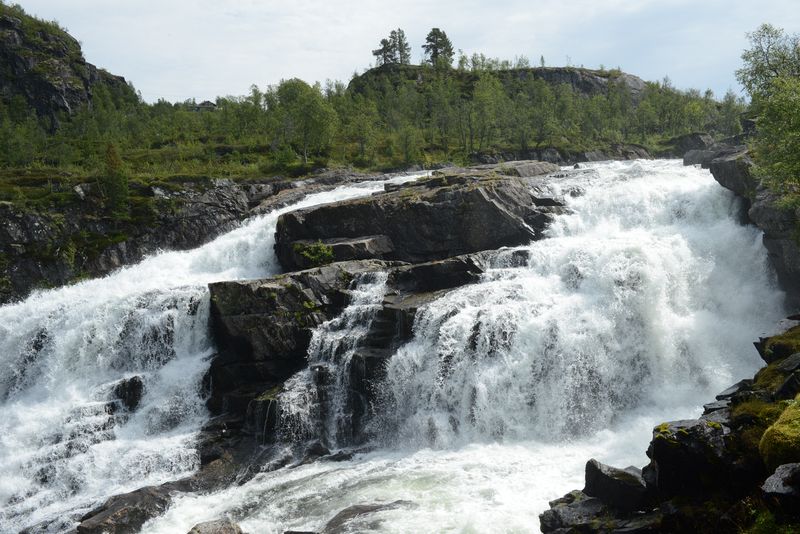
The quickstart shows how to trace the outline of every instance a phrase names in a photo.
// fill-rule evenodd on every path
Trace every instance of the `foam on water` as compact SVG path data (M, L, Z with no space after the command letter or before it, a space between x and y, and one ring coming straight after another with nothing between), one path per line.
M252 532L279 533L285 530L318 530L342 508L361 503L408 501L397 507L364 516L351 525L351 531L418 532L535 532L547 501L581 486L585 461L591 457L620 466L643 465L652 426L664 420L698 416L702 403L733 382L754 372L760 362L750 342L783 317L782 294L775 289L758 230L737 224L738 202L703 170L671 161L590 164L588 172L555 181L554 186L566 193L584 192L567 198L572 213L559 217L549 230L549 239L500 253L480 283L460 288L420 309L411 341L399 349L389 361L378 418L373 422L377 449L346 462L322 462L260 474L246 484L209 495L181 495L166 514L145 524L146 533L184 532L197 522L227 515Z
M279 272L273 249L276 218L285 211L381 192L385 183L400 183L418 176L405 176L382 181L364 182L309 196L298 203L257 218L193 251L161 253L103 278L35 294L22 302L0 307L0 523L0 532L14 532L37 524L37 531L56 532L75 527L75 519L111 495L181 477L195 470L199 462L192 441L207 416L200 385L213 349L207 330L209 308L207 284L214 281L260 277ZM112 389L123 379L137 376L144 381L144 394L139 407L130 415L113 401Z

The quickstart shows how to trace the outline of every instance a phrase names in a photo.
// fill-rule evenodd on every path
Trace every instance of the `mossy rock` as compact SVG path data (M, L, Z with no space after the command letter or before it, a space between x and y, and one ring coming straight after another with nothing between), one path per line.
M765 431L759 444L759 450L766 466L772 471L780 465L788 463L800 462L800 407L796 400L786 408L776 422Z
M278 396L283 390L283 385L277 385L263 392L258 396L254 400L262 402L267 402L276 401Z
M795 326L782 334L768 338L764 344L764 353L770 362L787 357L795 353L800 352L800 326Z

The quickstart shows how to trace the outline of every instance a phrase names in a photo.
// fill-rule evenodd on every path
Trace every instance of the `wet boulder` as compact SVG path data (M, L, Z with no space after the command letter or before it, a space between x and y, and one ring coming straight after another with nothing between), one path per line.
M136 410L141 400L144 390L144 382L140 376L135 376L120 380L112 387L112 397L118 400L121 405L131 412Z
M725 435L730 432L721 423L705 419L676 421L662 424L654 429L653 438L647 451L651 461L643 470L643 475L648 487L662 496L668 497L674 495L701 496L708 491L726 485L729 479L729 471L730 461L725 442ZM717 411L710 415L721 413Z
M540 515L540 529L545 534L599 533L622 532L631 534L638 533L661 532L662 514L657 511L646 513L623 513L610 508L598 498L587 495L580 491L573 491L561 498L550 502L550 508Z
M150 519L163 513L170 505L170 488L166 486L150 486L125 494L117 495L110 498L101 506L82 517L77 529L77 534L126 534L139 532L143 524Z
M194 526L187 534L243 534L241 527L233 521L225 519L216 520L200 523Z
M586 464L585 485L583 492L589 496L598 498L605 504L618 510L627 511L642 510L647 503L647 489L639 468L629 467L625 469L620 469L606 465L592 459Z
M392 264L371 260L338 263L300 272L262 280L210 283L211 301L211 328L220 353L212 361L208 381L212 391L210 407L218 413L225 408L225 396L240 390L251 397L240 399L239 406L244 409L251 399L270 388L281 382L306 365L306 355L313 328L336 315L347 302L347 291L356 275L388 269Z
M311 242L329 248L332 260L337 246L347 243L350 251L355 250L352 243L368 242L379 258L415 263L427 262L479 251L524 244L541 237L555 214L563 212L562 203L539 193L534 193L531 185L518 178L507 177L494 173L476 172L477 176L456 174L440 175L367 197L298 210L281 215L277 223L275 248L279 260L286 272L304 267L297 254ZM368 253L370 246L359 247L359 252ZM379 246L374 236L381 236Z
M772 509L784 515L792 515L796 516L800 515L800 463L792 463L778 466L774 473L768 478L761 487L762 494L765 500Z
M385 511L403 507L413 506L412 502L399 500L394 502L384 503L356 504L348 507L339 512L330 520L326 524L322 529L321 534L343 534L347 532L362 531L354 529L354 523L370 515Z

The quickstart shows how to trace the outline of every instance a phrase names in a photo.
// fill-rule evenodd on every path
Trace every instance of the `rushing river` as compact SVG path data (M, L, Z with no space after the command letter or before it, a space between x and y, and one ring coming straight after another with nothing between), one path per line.
M582 486L585 461L592 457L617 466L643 465L652 426L664 420L694 417L714 394L760 366L751 342L783 317L782 295L774 286L758 230L738 224L738 202L706 172L671 160L590 164L585 171L552 180L551 187L565 194L571 213L558 217L543 241L499 253L479 283L457 289L419 310L412 339L393 354L381 389L382 416L370 422L375 438L371 451L342 462L322 461L258 475L247 483L207 495L178 495L166 514L145 524L143 532L182 533L200 521L229 516L250 533L281 533L286 530L318 530L339 511L354 504L399 503L351 522L352 532L538 532L538 516L550 500ZM310 196L301 203L257 219L192 252L162 254L101 279L38 294L21 303L0 308L0 532L36 525L53 533L73 527L75 519L109 495L183 476L198 466L191 438L207 417L199 384L213 350L207 332L207 282L261 276L278 271L272 249L275 222L280 211L367 194L383 187L379 181ZM332 340L355 339L382 297L384 277L376 275L363 281L342 317L316 330L308 359L323 362L334 350ZM146 392L138 409L130 416L107 409L109 392L121 378L142 376ZM282 399L288 410L302 415L305 406L302 373L291 380Z

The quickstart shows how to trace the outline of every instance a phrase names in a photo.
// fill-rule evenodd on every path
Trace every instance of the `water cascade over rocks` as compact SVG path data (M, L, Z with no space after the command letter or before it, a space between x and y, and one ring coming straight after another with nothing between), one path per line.
M364 415L367 410L365 406L354 406L355 397L350 391L350 365L354 352L368 331L376 313L380 310L386 287L387 273L378 272L363 274L353 282L355 286L351 293L351 301L339 316L314 329L308 352L309 368L298 373L287 382L277 400L281 408L280 430L284 439L295 444L319 438L325 447L349 444L352 440L352 418Z
M591 457L613 465L642 465L652 426L664 420L697 415L709 397L759 367L751 342L784 315L781 293L775 289L758 231L738 224L739 204L704 171L669 161L594 164L546 180L566 201L570 212L556 216L544 240L495 253L479 282L448 291L418 309L411 338L389 357L367 425L372 447L340 462L322 460L259 473L246 482L208 494L177 494L167 512L143 525L147 533L185 532L197 523L226 517L250 532L318 531L370 531L393 532L536 532L546 503L582 483L585 461ZM192 455L191 436L206 415L200 408L200 380L212 348L201 325L208 306L202 283L270 273L274 213L187 255L162 255L106 279L38 295L22 304L0 309L3 351L16 373L3 386L0 455L4 469L0 497L7 503L0 523L5 531L77 514L102 497L191 471L197 460ZM281 436L299 442L318 439L331 449L351 443L349 417L364 415L349 393L349 361L386 297L385 274L376 272L355 279L344 313L313 330L307 367L288 381L279 395ZM110 417L87 443L60 458L49 451L75 437L59 436L79 411L77 423ZM115 294L135 302L145 318L121 321L95 301ZM52 331L40 327L75 316L75 328ZM113 410L105 416L87 409L115 398ZM119 348L119 339L137 340L130 349ZM53 475L38 472L53 464Z
M322 531L337 514L354 506L387 505L351 518L348 531L414 532L419 531L536 532L546 503L582 483L585 461L592 457L614 465L643 465L652 427L664 420L695 416L713 394L754 371L760 363L751 342L783 317L782 294L776 290L757 230L738 224L739 202L705 171L670 161L594 164L549 180L566 199L571 212L557 217L544 240L496 253L480 281L448 292L418 309L411 338L387 362L385 379L377 387L376 414L367 425L375 448L345 461L320 461L258 474L248 483L206 496L184 495L164 515L144 525L149 533L179 532L195 521L227 516L251 532ZM329 388L320 410L333 412L347 400L345 388ZM284 411L300 413L310 405L302 395L283 394ZM288 392L312 381L313 366L290 381ZM317 422L317 433L305 432L302 438L332 437L337 431ZM314 346L308 361L335 361ZM335 368L342 377L348 373L345 356ZM330 336L330 326L319 327L314 338ZM365 284L361 291L375 291L374 285Z
M35 294L23 302L0 307L0 526L0 532L13 532L33 527L36 532L60 532L74 528L78 518L111 495L179 478L197 469L199 459L192 440L207 417L202 380L214 349L208 334L208 282L265 276L279 272L273 251L275 225L279 214L294 209L366 195L382 190L385 183L401 183L415 178L409 176L340 187L336 190L310 195L300 202L256 219L194 251L163 253L103 278Z

